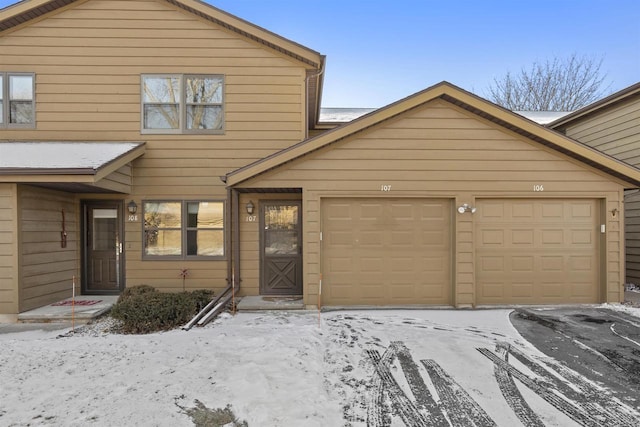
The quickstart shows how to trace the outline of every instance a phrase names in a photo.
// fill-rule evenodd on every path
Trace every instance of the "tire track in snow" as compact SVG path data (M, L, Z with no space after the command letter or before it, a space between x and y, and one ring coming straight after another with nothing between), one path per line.
M488 349L484 348L476 349L495 364L501 366L522 383L559 410L581 425L589 427L600 427L603 425L602 412L592 414L580 407L580 402L585 398L581 398L579 401L567 400L566 396L561 395L551 390L547 381L534 380L527 376L511 365L501 359ZM620 419L612 425L623 427L636 427L639 420L635 420L632 424L622 419ZM619 413L615 415L619 418Z
M384 409L386 406L384 402L384 388L382 379L380 375L373 375L372 382L371 392L365 397L367 410L367 427L391 427L391 419ZM395 355L391 348L387 348L381 358L380 363L386 366L391 364L395 356Z
M454 427L466 427L470 426L485 427L497 426L496 424L489 416L461 386L451 377L433 360L421 360L427 371L445 408L446 413Z
M494 374L503 396L516 415L525 426L530 427L545 427L544 424L527 403L517 387L510 373L502 365L494 364ZM507 364L509 356L509 344L499 343L496 347L496 352Z
M448 424L442 412L433 398L419 371L418 365L413 360L408 349L403 342L397 341L391 343L391 347L398 358L408 384L416 401L417 407L421 410L428 412L431 416L427 426L442 426Z
M547 365L563 378L566 382L548 372L543 366L530 358L516 348L511 347L509 353L540 378L547 388L554 388L569 399L577 403L584 411L606 424L620 426L628 425L633 426L640 425L640 420L632 415L633 409L610 397L608 392L601 388L595 386L573 371L557 363Z
M408 427L414 427L429 426L429 420L425 418L412 401L408 398L391 373L388 366L382 363L379 352L375 350L366 350L367 354L372 361L377 372L381 378L384 385L389 392L392 404L392 406Z

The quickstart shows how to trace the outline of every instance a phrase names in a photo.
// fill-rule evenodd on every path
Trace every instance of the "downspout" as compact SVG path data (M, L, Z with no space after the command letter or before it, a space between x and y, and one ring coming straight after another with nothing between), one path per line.
M307 75L305 79L305 95L306 99L305 106L305 120L304 124L305 130L304 139L307 139L309 135L309 107L308 103L309 87L309 80L313 77L320 77L324 73L325 69L325 61L322 61L320 70L315 73ZM320 108L319 104L317 108Z
M239 277L240 269L240 256L239 239L240 235L239 226L239 192L235 189L227 188L227 200L230 200L231 204L228 214L230 220L231 228L229 238L226 239L225 248L227 256L227 286L219 295L215 297L197 314L188 323L181 328L187 330L196 325L202 326L206 324L218 315L230 302L234 302L235 292L239 291L241 281ZM226 185L226 177L221 177L221 179Z
M232 256L233 240L233 219L234 212L233 203L230 203L228 209L228 222L230 225L230 229L227 235L225 251L227 255L227 284L232 286L232 274L233 272L232 268L233 262ZM232 198L232 189L227 187L227 200L231 202Z
M232 197L232 209L233 221L232 228L233 236L231 244L233 252L232 267L232 275L233 281L232 286L235 286L235 292L239 291L241 286L240 269L240 241L239 218L239 193L237 189L231 189Z

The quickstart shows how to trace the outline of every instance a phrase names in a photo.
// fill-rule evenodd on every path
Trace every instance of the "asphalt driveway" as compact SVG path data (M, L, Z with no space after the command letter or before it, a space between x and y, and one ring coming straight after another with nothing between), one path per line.
M622 312L601 308L583 308L527 309L518 309L511 314L511 321L524 338L545 354L594 383L601 384L617 398L640 411L640 318L634 317Z

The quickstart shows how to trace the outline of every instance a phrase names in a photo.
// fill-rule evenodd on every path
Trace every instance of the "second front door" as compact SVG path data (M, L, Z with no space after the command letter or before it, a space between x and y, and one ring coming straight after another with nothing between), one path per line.
M269 201L261 204L260 211L261 216L260 220L261 236L260 240L261 254L261 267L260 294L265 295L302 295L302 264L301 203L297 201L274 202Z

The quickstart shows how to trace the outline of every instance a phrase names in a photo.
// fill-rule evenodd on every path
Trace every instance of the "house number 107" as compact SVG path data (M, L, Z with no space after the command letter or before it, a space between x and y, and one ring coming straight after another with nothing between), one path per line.
M387 192L391 191L391 185L381 185L381 191L386 192Z

